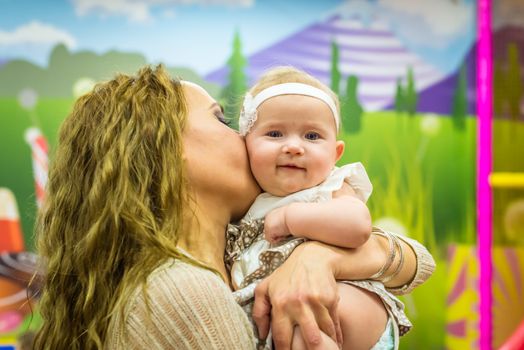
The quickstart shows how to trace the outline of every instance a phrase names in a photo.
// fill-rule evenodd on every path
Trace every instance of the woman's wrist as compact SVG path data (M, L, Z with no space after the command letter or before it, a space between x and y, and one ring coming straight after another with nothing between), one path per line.
M303 262L313 261L316 264L323 263L323 268L331 272L336 280L364 280L368 279L379 271L387 260L389 252L389 243L387 238L373 234L366 243L357 248L343 248L331 246L317 241L308 241L298 246L293 253L291 257L296 258ZM389 281L384 284L388 287L395 287L403 285L412 280L415 275L417 263L415 254L409 246L400 239L404 255L404 262L396 275ZM400 262L400 257L398 253L394 260L383 276L389 276L394 273Z
M301 248L300 255L305 254L304 257L314 258L316 262L320 261L324 262L337 280L363 280L368 279L374 274L381 269L387 256L388 242L373 234L366 243L357 248L343 248L332 246L316 241L308 241L296 248Z
M395 243L395 250L398 254L394 254L393 261L384 273L382 277L378 280L384 284L387 288L396 288L410 282L415 275L417 267L417 258L412 248L401 239L393 234L389 234ZM382 265L390 257L389 240L385 235L373 234L372 236L381 247L382 254L384 255L382 259Z

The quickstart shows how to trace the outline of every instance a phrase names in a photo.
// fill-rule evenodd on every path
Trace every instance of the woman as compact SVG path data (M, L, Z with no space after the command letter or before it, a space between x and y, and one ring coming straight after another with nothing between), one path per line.
M37 246L45 264L46 273L40 307L44 324L35 341L35 349L153 348L158 349L245 349L254 347L254 337L248 320L230 294L228 274L224 266L225 229L228 223L241 217L260 190L250 174L244 143L239 135L226 126L219 105L198 85L172 80L161 66L155 69L144 68L134 77L120 75L109 82L97 85L94 90L77 101L72 112L62 125L54 162L50 170L46 202L39 218ZM336 312L337 299L335 279L367 279L381 269L388 251L388 242L377 235L358 250L343 250L312 242L299 246L286 263L259 286L253 313L262 336L268 333L270 312L274 339L278 348L289 349L293 326L298 325L311 349L322 348L322 336L340 337ZM405 245L405 261L400 271L387 285L400 286L419 278L416 252ZM355 293L377 313L385 312L373 294L355 288Z

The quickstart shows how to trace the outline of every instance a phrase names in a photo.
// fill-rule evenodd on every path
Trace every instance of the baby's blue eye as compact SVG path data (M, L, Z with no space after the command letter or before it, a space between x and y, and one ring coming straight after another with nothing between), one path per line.
M314 132L308 132L307 134L306 132L305 138L308 140L316 140L320 138L320 135L318 133Z
M267 136L274 138L277 138L282 136L282 133L281 132L276 130L274 130L267 132L266 135Z

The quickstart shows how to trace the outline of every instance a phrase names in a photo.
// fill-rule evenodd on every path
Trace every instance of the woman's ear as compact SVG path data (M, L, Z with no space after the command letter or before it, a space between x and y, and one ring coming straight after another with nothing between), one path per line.
M336 143L336 161L340 160L344 152L345 148L345 142L341 140L338 140Z

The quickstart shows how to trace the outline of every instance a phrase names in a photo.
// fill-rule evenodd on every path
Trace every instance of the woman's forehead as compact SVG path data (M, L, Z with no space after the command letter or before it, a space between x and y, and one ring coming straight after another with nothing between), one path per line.
M182 86L186 95L191 95L192 98L204 98L208 100L213 100L211 96L209 94L204 88L197 84L189 81L181 81Z

